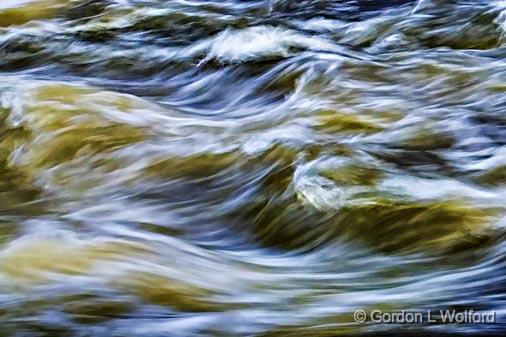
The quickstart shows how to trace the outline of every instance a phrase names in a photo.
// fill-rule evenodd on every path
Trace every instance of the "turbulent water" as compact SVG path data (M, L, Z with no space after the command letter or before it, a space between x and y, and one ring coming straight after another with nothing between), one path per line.
M485 0L355 1L214 0L1 0L0 13L0 336L319 336L389 334L393 335L479 333L495 335L506 331L506 2ZM352 315L358 309L390 311L463 310L496 311L496 324L358 324Z

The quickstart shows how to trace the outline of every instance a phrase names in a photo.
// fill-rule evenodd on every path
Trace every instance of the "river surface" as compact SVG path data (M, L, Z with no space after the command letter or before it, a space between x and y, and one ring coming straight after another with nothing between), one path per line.
M365 1L205 0L1 0L0 5L0 336L260 336L336 336L468 334L498 335L506 332L506 1L475 0ZM354 322L354 311L389 311L466 310L495 312L496 324L383 324Z

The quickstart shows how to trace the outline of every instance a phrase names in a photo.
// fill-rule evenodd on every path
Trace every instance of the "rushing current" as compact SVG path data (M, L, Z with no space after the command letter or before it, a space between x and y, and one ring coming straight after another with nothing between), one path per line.
M506 332L506 1L483 0L355 1L224 0L0 0L0 336L132 336L137 337L236 336L328 336L498 334ZM494 311L496 322L388 324L356 321L355 310L387 312L457 310Z

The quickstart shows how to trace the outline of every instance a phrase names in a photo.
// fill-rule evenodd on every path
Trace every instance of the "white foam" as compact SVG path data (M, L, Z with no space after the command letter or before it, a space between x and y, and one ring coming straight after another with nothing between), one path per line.
M0 10L12 8L16 8L28 4L26 3L33 2L30 0L2 0L0 3Z
M498 0L500 1L496 1L493 3L496 7L501 8L506 8L506 0Z
M501 28L502 30L502 36L503 40L506 33L506 0L500 0L502 1L498 1L494 2L494 4L497 8L501 9L501 11L495 21Z
M313 37L299 33L298 32L277 27L265 26L258 26L239 30L227 29L212 39L208 47L208 56L201 62L205 62L212 59L216 59L222 62L239 62L266 57L274 57L279 56L286 57L292 54L289 48L298 48L330 51L336 50L336 46L330 42L320 38Z

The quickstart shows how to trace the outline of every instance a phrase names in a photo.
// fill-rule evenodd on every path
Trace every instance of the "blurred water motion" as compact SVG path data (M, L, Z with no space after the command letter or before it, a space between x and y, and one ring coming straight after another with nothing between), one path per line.
M0 314L1 336L349 336L481 333L491 335L505 334L506 292L506 2L485 0L349 1L60 0L3 0L0 4ZM496 311L497 324L356 324L353 319L355 309L384 311L465 309Z

